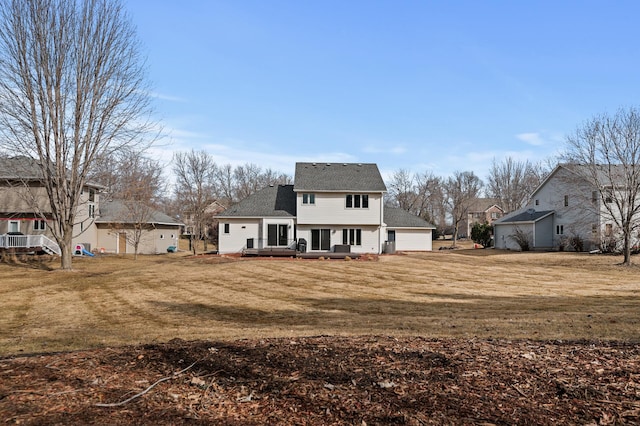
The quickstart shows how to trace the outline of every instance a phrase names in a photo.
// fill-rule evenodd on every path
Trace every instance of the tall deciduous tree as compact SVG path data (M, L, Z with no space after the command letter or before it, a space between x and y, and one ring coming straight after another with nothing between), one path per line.
M109 196L123 207L117 212L113 226L120 229L122 234L126 235L127 242L134 247L134 259L137 259L140 244L148 234L150 221L157 206L157 201L165 187L162 171L163 170L158 161L149 158L137 153L131 153L121 158L118 167L117 180Z
M444 225L446 212L443 193L442 179L434 175L430 172L418 173L414 174L405 169L399 169L393 173L392 177L387 183L389 193L387 199L388 204L399 207L411 213L435 224L441 232Z
M203 151L193 151L187 152L178 152L174 154L173 163L173 170L176 176L175 189L175 195L182 206L184 212L189 215L194 226L192 238L204 239L205 251L207 247L206 229L208 219L206 215L206 209L215 199L215 189L214 180L217 169L213 156ZM196 254L196 245L192 242L192 249Z
M507 157L502 161L498 162L495 158L492 162L487 180L487 192L490 197L498 199L501 207L505 213L511 212L519 209L525 206L530 196L540 183L546 170L542 165L534 164L528 161L517 161L511 157Z
M444 185L446 197L454 228L453 241L453 245L456 245L460 225L467 217L470 207L480 195L483 184L480 178L476 176L473 172L469 171L462 172L456 171L453 176L446 180Z
M580 165L571 169L589 183L598 196L599 212L615 225L622 232L624 261L625 265L631 265L631 248L633 239L640 226L640 111L636 108L622 108L613 115L603 114L595 116L584 123L571 135L567 137L566 151L563 159L568 162Z
M0 133L0 150L20 153L37 160L43 175L42 183L48 194L53 222L50 228L62 251L61 268L72 268L72 233L81 193L96 157L142 141L141 135L150 128L148 102L144 70L135 32L118 0L1 0L0 5Z

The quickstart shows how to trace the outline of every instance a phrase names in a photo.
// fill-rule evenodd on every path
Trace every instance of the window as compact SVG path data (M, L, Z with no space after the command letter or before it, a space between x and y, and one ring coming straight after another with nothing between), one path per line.
M93 189L89 189L89 202L94 202L95 200L95 190Z
M246 248L249 249L253 249L254 247L254 239L252 238L248 238L246 241Z
M230 228L229 223L225 223L224 226L224 234L229 234L230 232Z
M535 201L535 205L538 206L539 204L539 199L536 199Z
M564 207L569 206L569 197L570 196L566 195L564 197Z
M613 201L613 196L612 191L611 189L607 189L605 195L605 203L612 203Z
M33 223L33 230L42 230L42 231L46 230L46 221L44 220L34 220Z
M311 229L311 250L322 250L326 251L330 250L330 229Z
M556 234L559 235L563 235L564 231L563 233L563 225L557 225L556 228Z
M89 207L89 216L90 218L94 218L95 216L95 205L93 204L89 204L88 209Z
M346 197L346 208L369 208L368 199L368 194L347 194Z
M361 246L361 229L343 229L343 245L350 245Z
M305 205L314 205L315 203L315 194L311 193L305 193L302 195L303 201L301 202Z
M8 232L20 232L20 221L14 220L10 220L8 224Z
M498 212L492 212L491 215L491 219L495 219L494 220L499 218L499 216Z

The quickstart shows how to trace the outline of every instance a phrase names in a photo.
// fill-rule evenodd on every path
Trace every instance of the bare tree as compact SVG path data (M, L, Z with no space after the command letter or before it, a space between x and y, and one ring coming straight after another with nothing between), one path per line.
M444 200L442 184L442 179L433 175L431 172L417 173L413 174L405 169L395 171L387 185L389 192L386 202L390 205L399 207L436 225L441 231L444 226L446 211Z
M52 213L53 225L50 229L62 251L61 268L72 268L72 233L81 193L90 170L98 156L141 141L141 135L149 130L148 111L148 96L144 81L144 74L135 31L118 0L38 0L5 0L0 3L0 133L0 150L20 153L37 160L43 176L42 183L46 189Z
M563 159L576 165L570 169L580 178L588 182L597 196L599 212L615 225L622 234L624 259L622 264L631 265L631 245L640 226L640 112L637 108L619 109L614 115L604 114L598 115L585 122L571 135L567 137L567 146Z
M490 197L498 199L501 207L505 213L511 212L519 209L525 206L530 196L541 182L543 176L541 172L542 165L535 165L528 161L518 161L509 156L499 163L494 157L487 180L487 192Z
M231 205L235 201L233 168L229 163L221 166L218 166L213 170L215 185L214 184L216 198L222 201L227 205Z
M207 250L207 237L206 232L208 219L206 213L206 209L215 199L214 177L217 169L215 162L212 156L204 151L192 151L186 153L180 152L174 154L174 163L173 170L176 176L175 193L176 198L180 201L183 207L183 211L189 215L194 228L191 234L192 250L196 255L196 246L193 239L204 240L204 249Z
M483 185L482 181L473 172L467 171L463 172L455 171L453 177L448 178L444 185L444 189L454 228L453 241L453 246L456 245L460 224L466 219L470 207L479 196Z
M113 189L112 197L121 207L116 214L112 226L122 232L126 237L127 242L134 247L134 259L137 259L140 244L150 230L149 225L157 206L157 200L165 188L161 167L159 162L135 153L132 153L121 159L118 168L118 180Z

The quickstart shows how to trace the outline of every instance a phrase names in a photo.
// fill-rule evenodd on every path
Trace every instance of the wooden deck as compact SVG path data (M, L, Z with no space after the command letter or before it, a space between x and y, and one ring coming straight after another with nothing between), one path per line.
M242 255L245 257L295 257L305 259L317 259L321 258L328 259L344 259L348 257L352 259L356 259L360 257L360 254L347 252L299 252L294 249L278 248L264 248L262 249L245 249Z

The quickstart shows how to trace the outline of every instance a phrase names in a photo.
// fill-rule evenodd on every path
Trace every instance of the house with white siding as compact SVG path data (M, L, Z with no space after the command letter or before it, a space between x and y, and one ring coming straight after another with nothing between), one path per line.
M582 241L582 249L586 251L598 249L609 239L616 240L620 238L620 231L616 230L612 214L616 214L609 204L613 200L606 198L602 199L600 188L596 188L586 177L588 173L586 166L574 164L560 164L550 173L533 193L527 205L522 209L507 215L493 223L495 248L521 250L515 238L517 233L528 238L531 249L575 250L571 241ZM607 182L603 188L624 188L624 182ZM606 183L608 179L604 176L599 181Z
M282 185L265 188L219 214L219 240L218 249L220 253L242 253L248 250L275 249L315 252L381 253L386 250L431 250L433 225L406 212L384 206L384 195L387 190L376 164L348 163L297 163L293 185Z

